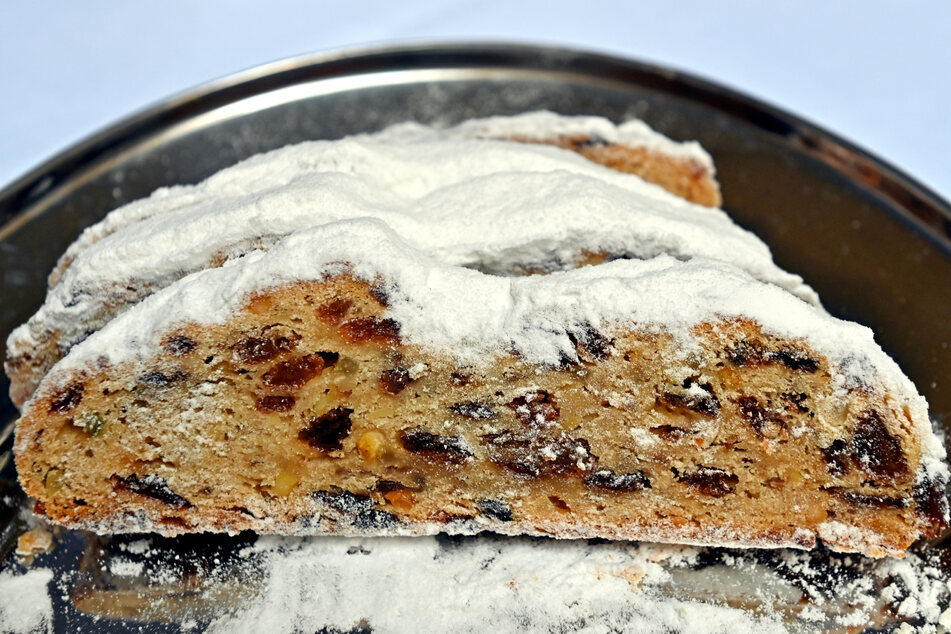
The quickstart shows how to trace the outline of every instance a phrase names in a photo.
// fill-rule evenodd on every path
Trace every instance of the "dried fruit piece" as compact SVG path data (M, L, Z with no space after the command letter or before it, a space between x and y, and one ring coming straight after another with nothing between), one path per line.
M397 395L413 380L408 370L402 367L395 367L385 371L381 375L379 383L382 390L387 393L393 395Z
M825 490L836 497L851 504L868 507L883 508L905 508L910 505L910 500L906 498L899 498L888 496L870 494L838 487L828 487Z
M81 403L84 390L83 384L73 384L68 387L53 400L49 408L49 413L65 413L73 409Z
M585 485L595 488L599 488L614 491L636 491L651 487L650 481L645 475L643 471L637 471L630 473L619 474L609 469L598 469L587 476L584 481Z
M706 417L714 417L720 412L720 403L710 383L698 384L695 379L689 377L682 382L682 391L666 391L657 398L657 403L670 409L688 410Z
M939 536L944 529L948 528L948 501L945 490L945 484L939 480L928 478L924 478L915 485L914 490L915 508L916 514L926 522L926 526L923 530L923 536L929 538Z
M592 460L589 443L583 439L575 439L565 434L556 437L544 436L534 433L515 433L506 431L499 434L490 434L482 437L487 445L490 461L513 472L533 477L586 472Z
M236 359L242 363L251 364L258 364L266 362L284 353L292 351L298 344L301 338L298 334L292 331L290 335L260 336L246 337L236 342L232 348Z
M470 401L471 402L455 403L448 408L455 413L467 418L476 419L488 419L495 418L498 414L490 405L478 402Z
M856 466L875 478L890 481L899 479L906 475L909 469L899 439L889 433L880 415L875 410L867 410L860 417L852 438L851 449Z
M675 478L694 489L702 494L718 498L733 493L739 481L736 475L719 468L700 465L696 472L678 474L675 470Z
M772 439L778 438L787 428L787 423L779 412L765 407L760 402L755 396L743 396L738 401L738 407L741 417L748 422L756 433L763 438Z
M116 490L122 490L158 500L178 509L191 508L191 504L187 499L176 493L169 487L165 479L155 474L148 474L142 477L134 473L124 477L115 474L110 478Z
M198 345L197 341L184 335L174 335L164 340L163 347L165 351L174 356L184 356L194 351Z
M848 448L845 441L841 439L837 439L828 447L820 449L824 459L828 466L829 473L836 477L840 477L849 472L851 465L851 459Z
M289 411L294 408L296 400L293 396L279 395L267 395L256 400L255 405L256 409L263 412L284 412Z
M352 425L350 417L354 410L348 408L337 407L319 416L310 418L307 427L300 430L298 435L299 439L322 451L338 451L343 449L342 441L350 435Z
M509 505L502 501L490 499L485 499L477 502L477 507L484 516L503 522L508 522L513 520L513 512Z
M574 346L579 359L587 364L606 359L610 354L611 347L613 342L597 331L590 323L585 322L578 325L567 333L569 339Z
M338 324L348 312L353 304L352 300L341 298L337 298L327 304L322 306L317 309L317 315L321 320L333 325Z
M299 389L322 372L324 368L336 362L336 353L316 353L280 362L270 368L262 377L264 384L272 388Z
M395 345L400 343L400 328L398 322L388 318L384 319L374 316L352 319L344 323L340 328L341 335L348 343L360 343L371 342L383 344Z
M691 432L683 428L670 425L663 425L650 428L650 432L661 437L663 439L670 442L674 442Z
M539 391L520 396L507 404L512 409L517 419L524 424L541 427L546 426L558 420L560 414L560 410L554 398L547 391Z
M167 374L160 371L154 371L138 377L138 382L149 387L160 388L165 387L175 382L185 379L188 375L183 371L178 369Z
M314 500L343 515L343 520L350 520L354 527L365 530L391 527L400 522L395 516L388 512L377 509L372 499L366 495L360 495L332 486L329 490L316 491L310 495Z
M470 458L473 454L467 442L459 436L441 436L417 429L405 429L400 432L400 441L403 447L408 451L422 455L431 460L455 464L461 464Z
M819 365L818 361L810 357L800 350L789 346L785 346L773 351L757 341L737 341L731 346L727 347L724 352L726 357L735 365L739 367L775 363L779 363L795 371L801 371L807 373L817 372Z

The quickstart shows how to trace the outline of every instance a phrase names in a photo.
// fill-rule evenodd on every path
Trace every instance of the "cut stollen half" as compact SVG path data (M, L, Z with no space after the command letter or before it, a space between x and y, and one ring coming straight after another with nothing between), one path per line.
M71 350L43 379L17 426L16 461L22 484L42 514L66 526L102 532L154 531L169 535L199 531L393 535L492 532L760 547L812 547L819 537L832 549L898 557L913 541L948 526L943 448L931 428L925 401L864 327L844 322L728 260L694 254L690 259L652 254L525 276L502 276L467 268L446 253L461 253L381 216L342 218L289 233L270 245L178 279L118 315Z

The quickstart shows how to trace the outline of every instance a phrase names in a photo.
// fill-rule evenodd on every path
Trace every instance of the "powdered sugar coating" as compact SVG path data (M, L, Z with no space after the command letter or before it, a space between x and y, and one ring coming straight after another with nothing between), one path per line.
M404 195L420 197L440 187L483 175L516 171L550 172L557 169L593 176L675 205L691 206L688 202L670 194L658 186L592 163L581 156L552 147L510 143L476 138L494 131L503 137L516 133L525 137L540 139L564 129L617 138L624 135L633 145L676 155L687 155L700 162L713 174L712 160L696 143L682 144L664 138L639 121L620 125L631 132L621 136L609 120L598 117L564 117L547 111L516 116L472 120L444 130L411 122L392 126L381 132L353 136L337 141L306 142L253 156L210 177L198 185L161 187L148 198L136 201L112 212L102 221L86 229L64 254L50 281L54 286L62 269L82 251L106 235L143 219L181 209L203 201L249 196L283 187L303 174L317 172L336 172L359 175Z

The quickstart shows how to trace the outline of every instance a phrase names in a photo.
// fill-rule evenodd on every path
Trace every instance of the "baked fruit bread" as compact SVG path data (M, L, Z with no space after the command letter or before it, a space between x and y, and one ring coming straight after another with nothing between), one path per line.
M829 317L800 279L776 269L761 242L731 225L721 211L689 204L631 175L618 174L559 149L404 128L339 143L370 156L391 156L396 176L386 183L369 167L350 175L329 173L343 158L242 203L238 176L221 173L233 193L206 197L199 185L170 206L131 221L132 212L73 252L50 296L74 274L105 297L124 279L138 283L125 302L102 301L105 325L74 346L41 380L17 427L16 460L22 484L40 512L65 525L101 532L255 531L300 534L413 534L494 532L769 547L811 547L819 537L833 549L899 556L917 537L937 535L947 524L945 451L931 429L924 400L865 328ZM307 153L298 146L237 166L281 171ZM143 271L175 257L180 244L193 260L141 282ZM486 169L489 156L516 168ZM127 255L136 261L118 273L112 269ZM539 160L521 171L526 151Z

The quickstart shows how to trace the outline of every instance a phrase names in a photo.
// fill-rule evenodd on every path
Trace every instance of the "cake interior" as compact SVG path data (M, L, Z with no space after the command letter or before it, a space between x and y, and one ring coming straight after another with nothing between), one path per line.
M602 332L580 323L569 334L578 354L556 367L536 367L509 353L471 365L400 341L399 324L386 317L387 294L371 284L344 275L319 282L300 282L259 293L226 324L185 327L165 335L163 349L146 372L132 378L109 366L45 397L19 425L17 463L26 491L38 499L38 510L69 526L104 526L115 532L154 530L170 535L194 530L361 534L491 531L689 542L810 546L829 521L855 528L872 540L870 554L895 554L940 522L934 494L915 487L920 452L907 413L894 411L858 386L846 401L831 393L828 362L801 343L773 341L750 322L708 323L695 329L701 351L686 363L669 334L629 328ZM834 548L854 549L853 541L826 530L825 540Z

